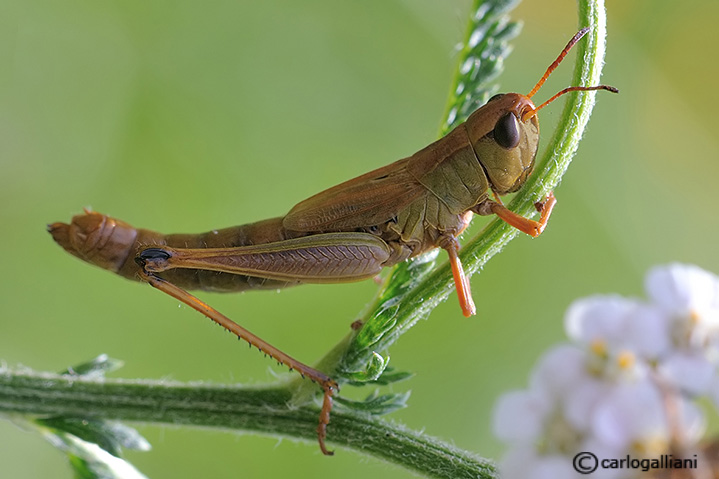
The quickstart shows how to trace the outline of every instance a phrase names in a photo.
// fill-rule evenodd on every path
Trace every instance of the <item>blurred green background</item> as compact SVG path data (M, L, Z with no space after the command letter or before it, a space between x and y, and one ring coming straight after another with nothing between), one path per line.
M46 223L68 220L87 206L141 226L168 232L198 232L285 214L293 204L322 189L408 155L435 139L456 59L455 46L464 33L470 0L268 1L165 1L2 0L0 7L0 219L2 255L0 357L8 364L55 371L104 353L127 361L116 377L263 383L284 372L164 295L81 263L56 247L45 230ZM621 88L621 95L599 94L594 116L574 163L555 194L560 201L547 231L537 241L521 236L471 280L479 315L467 321L452 298L391 348L392 365L417 375L393 390L411 389L410 407L391 416L395 420L485 456L498 457L503 448L491 435L491 405L504 390L525 387L530 368L544 350L563 339L562 313L574 298L595 293L643 294L643 275L650 266L673 261L692 262L719 273L717 159L717 62L719 3L713 0L607 0L609 37L604 82ZM155 450L127 455L148 477L387 477L400 478L412 475L342 449L332 458L323 458L315 444L222 432L139 425ZM312 363L341 339L360 310L371 300L377 286L372 281L346 285L306 286L285 291L229 295L202 295L214 306L294 356ZM521 4L512 16L526 24L501 79L502 90L527 93L577 28L575 1L546 0ZM72 477L63 457L36 435L0 421L0 476L13 478ZM564 65L536 97L541 101L568 83L572 65ZM546 136L562 108L558 104L542 111L541 122Z

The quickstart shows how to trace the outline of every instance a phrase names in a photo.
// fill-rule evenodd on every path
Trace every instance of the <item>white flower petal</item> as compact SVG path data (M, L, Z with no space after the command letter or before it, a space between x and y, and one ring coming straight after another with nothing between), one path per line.
M687 347L694 350L702 350L709 355L715 355L719 345L719 309L705 309L696 311L686 319L689 331L689 339Z
M681 396L679 411L679 427L682 432L682 438L686 446L696 445L703 437L707 427L706 419L701 409L694 403Z
M673 385L691 395L696 396L706 394L714 381L717 374L715 366L704 357L696 353L681 351L677 351L664 358L660 363L658 369L661 375L665 378Z
M677 314L689 314L693 311L717 308L717 295L719 291L719 279L714 275L694 265L674 263L667 266L661 266L651 269L647 275L645 282L645 288L648 296L657 304L668 311Z
M595 409L613 389L613 384L593 378L589 378L576 384L574 389L566 395L563 401L563 415L576 431L584 433L590 429L592 416Z
M586 362L586 352L572 345L563 344L554 347L543 355L535 366L530 377L530 389L538 391L547 396L554 398L562 397L575 387L577 383L587 377Z
M592 427L594 435L597 439L611 448L622 450L629 450L630 445L645 441L655 442L659 440L668 443L669 439L664 405L660 391L650 381L643 381L633 384L623 384L616 387L597 408L592 419Z
M499 466L502 479L578 479L579 475L572 466L572 458L559 455L539 455L533 448L527 447L519 447L510 449L503 458Z
M671 336L671 320L663 311L656 307L647 305L638 305L630 314L625 327L625 346L636 353L639 358L650 361L657 359L671 349L672 345Z
M625 457L629 451L623 448L619 449L613 448L599 441L594 436L588 436L578 447L578 452L590 452L596 456L599 461L601 467L601 461L608 459L613 459ZM633 476L628 475L628 469L608 468L597 467L597 470L589 475L583 476L593 479L613 479L617 478L626 479Z
M645 454L650 456L664 454L672 441L680 440L686 447L696 444L702 437L706 429L706 421L702 412L695 404L679 394L667 396L667 392L662 393L652 382L645 381L637 384L620 386L598 407L593 419L593 433L599 442L614 450L623 450L627 453L640 455ZM674 431L679 431L681 438L671 438Z
M558 455L543 456L536 464L531 474L523 478L530 477L534 479L577 479L580 477L572 465L572 458Z
M531 477L532 470L538 459L536 451L532 445L520 445L507 450L499 464L499 471L503 479L523 479L527 477Z
M578 300L571 304L565 316L565 329L569 338L581 344L590 345L599 341L604 342L612 342L622 337L622 332L628 313L636 306L637 302L617 295L599 295Z
M543 424L552 406L551 402L535 391L514 391L502 395L496 403L493 415L493 428L495 436L505 442L515 442L526 443L534 441L542 434Z

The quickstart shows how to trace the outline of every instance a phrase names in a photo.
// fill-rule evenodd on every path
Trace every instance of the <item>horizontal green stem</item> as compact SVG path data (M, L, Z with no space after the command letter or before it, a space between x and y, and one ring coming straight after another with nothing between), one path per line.
M216 428L225 430L254 431L267 435L297 438L315 442L318 410L314 405L291 408L292 394L287 388L251 388L237 386L196 384L161 381L90 379L83 377L26 371L5 370L0 373L0 413L8 415L77 417ZM385 460L430 477L445 478L496 478L495 468L492 463L425 435L362 413L335 408L327 436L331 443Z

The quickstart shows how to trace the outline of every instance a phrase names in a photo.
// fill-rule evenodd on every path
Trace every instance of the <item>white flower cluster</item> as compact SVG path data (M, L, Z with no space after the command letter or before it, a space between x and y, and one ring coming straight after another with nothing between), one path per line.
M569 307L565 319L565 329L572 343L559 345L545 354L532 372L528 389L505 394L498 400L494 415L495 435L511 446L500 466L503 479L557 479L583 477L601 478L636 477L641 471L606 462L589 476L578 474L576 460L577 454L588 451L598 458L655 457L695 445L703 435L705 427L704 416L693 400L701 396L708 397L719 408L719 278L695 266L673 264L652 269L646 277L645 285L648 301L612 296L596 296L578 300Z

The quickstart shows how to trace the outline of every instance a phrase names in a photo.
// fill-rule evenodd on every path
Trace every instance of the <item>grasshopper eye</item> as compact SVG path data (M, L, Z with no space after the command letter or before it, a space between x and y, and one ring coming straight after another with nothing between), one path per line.
M497 144L506 149L512 149L518 146L520 139L519 127L516 116L510 112L502 116L497 122L493 131L493 137Z

